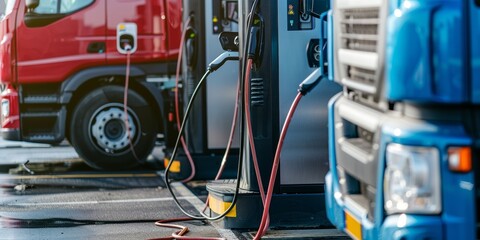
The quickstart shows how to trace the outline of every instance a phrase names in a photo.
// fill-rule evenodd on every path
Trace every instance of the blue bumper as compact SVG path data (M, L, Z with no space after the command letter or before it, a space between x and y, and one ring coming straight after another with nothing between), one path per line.
M377 227L367 219L361 219L362 231L363 239L387 239L398 240L421 239L443 239L443 225L441 217L437 216L422 216L401 214L403 215L393 215L386 218L381 226ZM345 231L345 220L344 213L346 209L344 203L339 199L335 199L335 194L334 187L332 183L332 175L329 173L326 178L327 215L330 221L339 229ZM340 196L338 190L336 196Z
M440 217L436 216L420 216L401 214L403 215L398 215L388 216L385 220L380 230L378 238L381 239L391 239L398 240L405 239L403 240L412 239L443 239L443 234L442 221Z

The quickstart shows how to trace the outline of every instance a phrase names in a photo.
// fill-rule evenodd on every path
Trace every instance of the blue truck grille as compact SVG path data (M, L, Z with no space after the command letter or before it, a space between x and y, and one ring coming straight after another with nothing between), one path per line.
M374 102L379 102L380 91L383 78L383 63L384 41L385 35L383 30L385 21L384 12L385 7L383 1L346 1L340 0L335 2L334 21L335 61L334 65L335 69L335 80L339 83L347 87L348 90L356 92L359 96Z
M335 148L337 164L337 169L342 196L357 209L362 209L361 211L373 221L373 214L374 212L376 189L382 186L377 186L378 152L378 144L374 144L379 141L379 131L383 112L374 109L357 102L351 100L344 96L336 101L335 106L334 124L335 128Z

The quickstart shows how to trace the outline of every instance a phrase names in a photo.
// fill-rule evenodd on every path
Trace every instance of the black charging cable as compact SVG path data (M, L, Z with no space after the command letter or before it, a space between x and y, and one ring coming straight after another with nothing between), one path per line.
M225 52L218 57L210 63L206 71L195 88L189 101L186 108L179 131L174 148L172 152L171 159L174 159L177 153L180 140L185 128L186 122L189 117L192 107L193 103L197 96L201 88L204 84L208 76L213 72L217 70L226 62L232 60L239 60L238 52ZM169 162L165 170L165 174L164 178L167 188L171 194L174 201L179 208L184 214L193 219L198 220L217 220L222 218L226 215L232 210L235 205L239 189L242 165L242 160L241 162L242 155L240 154L240 159L238 164L237 175L237 184L235 193L233 199L232 203L229 207L225 212L215 217L210 217L201 212L200 211L201 216L191 214L186 211L180 203L174 193L170 185L169 174L173 161L169 161Z

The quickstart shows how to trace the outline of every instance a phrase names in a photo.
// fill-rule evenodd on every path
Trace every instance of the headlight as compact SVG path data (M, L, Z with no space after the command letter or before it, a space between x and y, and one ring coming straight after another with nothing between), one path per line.
M1 113L3 118L5 118L9 116L10 112L9 105L9 101L5 99L4 98L1 102Z
M386 152L386 168L384 182L384 194L385 192L384 207L388 214L399 213L412 213L435 214L441 212L440 184L439 153L436 148L403 146L399 144L388 144Z

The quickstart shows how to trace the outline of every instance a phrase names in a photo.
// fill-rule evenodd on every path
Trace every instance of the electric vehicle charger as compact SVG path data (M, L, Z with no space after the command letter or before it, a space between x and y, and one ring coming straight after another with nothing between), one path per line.
M240 69L237 62L229 62L215 73L214 79L223 79L219 82L207 81L196 100L189 118L185 132L183 136L194 161L196 169L195 180L209 180L214 179L221 164L230 129L231 112L234 108L237 79ZM227 39L229 43L238 45L238 38L235 42L231 35L238 35L239 25L235 22L225 20L229 17L223 14L222 4L225 0L202 1L194 0L185 0L183 4L183 21L190 17L192 18L187 30L184 45L184 50L180 80L179 100L180 104L180 117L184 113L186 105L201 77L206 71L209 63L225 51L230 50L234 51L235 47L225 49L223 40ZM181 148L175 160L170 177L176 181L187 178L190 174L190 165ZM239 138L235 137L227 161L222 178L235 178L239 148ZM167 107L171 108L171 117L169 121L169 127L178 131L173 117L174 107L174 92L170 90L171 104ZM166 152L167 158L171 155L176 136L169 136ZM237 0L227 0L230 4L239 5ZM169 159L165 158L164 167L168 165ZM221 34L228 32L227 37ZM235 13L232 17L238 17ZM220 36L225 37L220 40ZM219 39L221 44L217 43Z
M268 180L258 184L258 175L255 166L255 157L260 160L260 175L270 175L284 119L291 107L286 99L293 99L297 96L291 96L296 84L292 80L306 77L312 72L310 67L301 60L306 57L305 46L314 38L318 38L318 27L322 27L323 21L312 20L313 29L309 29L299 32L303 26L297 26L298 29L290 29L290 16L280 13L292 3L297 11L299 1L289 0L281 0L277 2L256 1L260 7L257 14L248 15L247 22L255 21L255 24L244 27L244 34L240 36L244 53L242 74L247 74L248 56L256 57L250 77L241 78L252 83L243 85L243 90L252 92L248 103L249 95L244 96L242 103L251 105L249 117L244 118L249 129L244 130L254 134L244 134L244 144L257 145L256 150L250 150L250 146L244 148L244 165L246 166L242 172L242 189L236 203L236 214L223 219L221 224L226 228L255 228L259 226L264 207L259 194L261 187L269 187ZM301 109L297 110L300 115L312 117L293 119L290 131L292 135L284 142L281 166L277 166L281 178L274 183L272 210L270 224L263 223L259 230L264 233L269 226L285 228L292 227L327 227L332 226L326 218L323 204L324 200L322 174L328 156L324 156L324 137L326 133L321 126L326 126L322 111L326 106L318 105L328 100L329 96L338 92L341 88L326 81L321 84L323 90L319 99L319 92L312 94L316 100L310 98ZM209 197L215 198L211 206L230 204L234 188L233 181L208 182ZM313 88L319 81L304 81L301 88L302 94L306 94L309 88ZM246 16L241 12L247 9L251 12L257 10L256 6L249 7L251 3L247 0L240 11L240 16ZM275 42L276 44L260 46L258 50L255 41ZM262 28L262 24L267 26L278 23L278 29ZM322 135L312 138L307 145L304 139L313 135ZM310 133L303 134L306 125L310 129ZM258 54L259 50L265 53L264 59ZM298 164L309 164L302 168ZM316 71L309 80L320 72ZM253 36L263 37L264 41ZM315 149L310 148L314 143ZM265 19L265 24L260 23Z
M250 125L249 118L249 93L247 90L249 83L248 78L250 75L250 71L253 66L254 60L261 59L261 48L264 40L258 30L263 28L254 25L254 19L260 17L255 12L260 1L256 0L253 4L247 20L247 33L248 37L247 46L244 50L243 56L248 56L248 58L243 58L241 76L239 79L239 85L241 89L238 93L242 92L239 102L244 104L245 108L241 108L246 115L247 125ZM254 164L256 172L256 177L263 203L265 200L265 196L255 151L255 145L250 144ZM239 178L237 177L234 197L230 204L230 207L234 206L235 204L239 189ZM243 115L241 116L241 136L244 136L245 127ZM252 136L251 131L247 135ZM210 198L206 200L208 205ZM248 126L247 130L252 130ZM242 145L241 149L243 149L243 140ZM249 141L253 141L252 137ZM223 215L221 213L218 217ZM261 20L260 23L264 23Z
M280 161L280 155L282 151L284 141L291 121L299 103L303 96L304 96L316 87L322 80L326 79L323 64L323 56L320 60L320 67L310 74L307 78L303 80L299 86L297 94L289 110L280 134L279 140L277 145L273 164L271 173L267 192L266 201L262 215L261 222L257 233L254 238L254 240L258 240L265 234L268 229L269 219L268 220L270 206L273 193L273 189L275 183ZM324 48L323 37L320 37L319 44L322 50ZM320 19L324 19L328 14L324 13L319 16ZM323 35L323 23L320 28L320 31Z
M250 77L250 71L249 71L252 67L254 58L258 55L259 50L257 42L258 38L258 32L259 28L253 27L248 31L249 36L250 35L248 43L249 42L248 54L249 58L247 63L242 73L245 73L245 78L239 78L241 79L245 79L245 85L241 84L242 88L242 91L246 91L246 89L249 84L248 78ZM317 75L318 71L311 75L312 76L302 83L301 92L294 102L294 107L292 111L290 111L288 119L285 129L282 134L284 137L294 110L298 104L300 97L310 90L318 83L318 79L313 81L312 77ZM210 70L214 70L214 65L212 64L202 79L195 90L189 103L185 116L187 117L189 112L190 106L192 101L195 97L199 87L203 84L203 82L210 72ZM238 193L239 187L239 180L237 177L237 184L236 189L233 200L229 208L222 214L214 218L208 218L211 220L218 219L222 217L235 205L236 197ZM246 109L247 115L249 106L247 101L249 97L247 92L243 97L243 101L239 101L246 103ZM251 24L253 21L252 13L256 6L259 1L255 1L248 22ZM259 180L260 186L263 189L261 186L261 180L260 175L257 170L257 180ZM185 121L185 117L183 122L182 120L182 126L180 130L180 134L182 134ZM262 227L264 233L268 227L268 223ZM253 154L255 156L254 144L251 144ZM250 132L251 134L251 125L247 123ZM168 169L166 175L166 180L168 183ZM281 145L277 150L277 152L281 150ZM266 206L270 203L264 201ZM254 164L256 164L255 159L256 157L254 156ZM267 217L263 219L268 219L268 211L267 212ZM244 131L243 127L244 125L242 123L242 131ZM262 221L262 224L265 224L265 221ZM279 144L283 143L283 140L279 143ZM226 59L224 57L219 59ZM240 160L239 165L242 164ZM239 171L239 177L241 172ZM249 120L249 117L246 118ZM252 143L254 142L250 140ZM246 56L247 54L243 55Z

